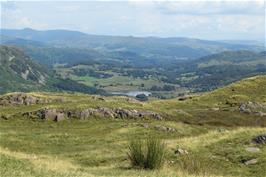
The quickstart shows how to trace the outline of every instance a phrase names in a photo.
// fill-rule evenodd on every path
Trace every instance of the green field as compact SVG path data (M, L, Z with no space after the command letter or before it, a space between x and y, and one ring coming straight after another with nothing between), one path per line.
M239 112L238 107L241 103L250 101L262 104L266 104L266 76L257 76L236 83L221 89L200 95L196 95L183 99L157 100L145 102L141 102L125 97L104 97L81 94L51 93L27 93L32 96L51 100L50 103L28 105L6 105L0 106L0 127L1 139L0 143L1 165L0 173L2 177L57 176L86 176L90 177L115 176L151 177L155 176L164 177L180 177L211 176L216 177L220 176L227 177L264 177L266 173L266 144L255 144L250 141L255 137L266 132L266 117L243 113ZM152 111L163 115L163 120L147 119L122 119L102 117L93 117L85 120L75 119L67 119L57 122L31 117L27 117L24 113L35 111L44 108L52 108L68 110L72 109L79 110L98 107L131 109ZM163 168L159 170L145 170L132 168L127 155L129 139L144 139L150 136L161 138L166 144L166 158ZM186 150L188 154L174 154L178 148ZM256 159L257 163L250 165L244 164L247 160ZM166 131L155 127L170 127L176 131ZM246 150L251 147L260 149L256 152L250 152Z

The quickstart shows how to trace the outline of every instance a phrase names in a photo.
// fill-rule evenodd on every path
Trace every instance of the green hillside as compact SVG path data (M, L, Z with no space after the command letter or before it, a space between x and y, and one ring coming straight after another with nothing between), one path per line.
M91 94L104 93L104 91L99 90L93 87L90 87L72 80L68 79L64 79L58 76L51 70L47 69L43 66L34 61L28 56L20 49L13 46L9 46L1 45L0 48L0 93L14 92L19 91L25 92L36 91L62 91L81 92Z
M94 95L38 92L26 93L9 93L0 97L0 131L1 135L0 152L1 175L10 177L17 176L96 176L136 176L186 177L204 176L211 177L264 177L266 161L265 155L266 151L266 144L258 144L251 142L255 137L266 133L266 75L261 75L242 80L220 89L199 95L194 95L168 100L159 100L142 102L126 97L106 97ZM127 154L128 150L128 138L143 139L150 136L155 136L164 140L166 144L166 160L161 170L144 170L131 168Z
M1 84L0 89L0 93L2 93L8 91L15 91L19 88L21 91L38 90L43 87L47 89L46 85L48 81L50 78L48 71L41 66L29 59L29 57L25 55L22 51L17 48L14 47L0 46L0 82Z

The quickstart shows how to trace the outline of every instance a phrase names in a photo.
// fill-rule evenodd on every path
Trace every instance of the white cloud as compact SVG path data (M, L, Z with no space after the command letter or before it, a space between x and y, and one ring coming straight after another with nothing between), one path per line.
M209 1L195 1L191 2L183 1L174 2L170 1L164 2L153 1L137 2L73 2L29 2L18 2L11 5L4 5L2 16L2 27L9 28L20 28L29 27L39 29L65 29L78 30L89 33L98 34L125 35L148 36L162 36L166 37L173 36L182 36L213 39L218 39L226 38L241 39L252 38L257 39L264 38L265 25L264 2L258 1L250 2L245 2L241 1L236 3L231 0L229 1L221 1L213 3Z
M261 1L191 1L180 1L172 2L174 1L170 1L168 2L158 2L158 7L163 13L172 14L177 14L198 15L202 15L223 14L229 14L233 15L244 14L252 14L256 15L260 14L264 14L264 3L261 3Z

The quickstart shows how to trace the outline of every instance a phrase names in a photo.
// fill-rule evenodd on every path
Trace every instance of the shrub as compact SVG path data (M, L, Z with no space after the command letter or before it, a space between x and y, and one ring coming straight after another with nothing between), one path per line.
M138 94L137 96L136 94L136 99L138 99L140 101L147 101L148 100L148 96L147 96L144 94Z
M165 144L160 141L162 140L156 139L148 139L147 142L147 150L146 161L145 168L154 169L160 168L163 164L165 152Z
M138 139L131 140L129 144L129 151L128 155L132 166L135 167L146 169L158 169L163 166L164 161L165 149L165 145L161 140L153 138L150 138L145 141Z
M129 146L129 153L128 155L131 162L132 166L137 167L143 167L145 164L145 157L143 151L144 150L143 147L143 141L139 140L131 140Z

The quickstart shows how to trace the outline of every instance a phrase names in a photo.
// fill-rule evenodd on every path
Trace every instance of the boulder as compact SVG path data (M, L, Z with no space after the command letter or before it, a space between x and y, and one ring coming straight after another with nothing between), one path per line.
M84 120L85 119L89 118L94 115L96 115L94 114L98 111L96 109L90 108L88 109L87 109L80 111L78 116L76 117L80 117L79 118Z
M249 102L244 103L240 104L239 109L239 111L243 113L255 115L260 116L265 116L266 114L266 113L262 112L265 111L266 111L266 105L265 105L258 103L249 101Z
M0 105L6 106L9 105L29 105L42 103L46 103L50 102L46 99L34 96L29 94L23 93L14 93L12 94L5 95L1 97L0 98Z
M259 135L252 139L252 142L258 144L266 144L266 134L261 134L263 135Z
M52 109L45 109L44 112L44 119L48 120L59 121L63 120L65 117L64 112L62 110Z
M98 111L103 117L112 118L116 117L115 116L115 114L113 110L108 108L99 108Z
M248 147L247 146L246 151L253 153L259 152L261 150L259 148L253 147Z
M248 160L243 163L246 165L252 165L257 163L258 161L258 159L250 159L252 160Z
M27 112L22 115L34 118L38 117L42 119L49 120L59 121L64 119L67 118L76 118L84 120L92 117L111 118L131 119L132 118L136 119L141 118L151 118L155 119L160 120L162 119L161 115L158 114L154 112L148 111L140 111L132 109L133 110L119 108L115 109L101 107L99 108L89 108L81 110L70 110L60 109L50 108L46 108L33 112ZM172 131L172 130L168 128L167 131Z

